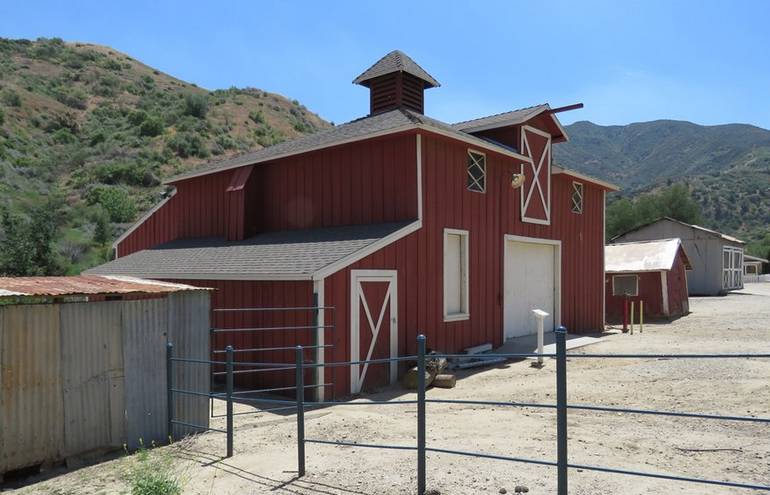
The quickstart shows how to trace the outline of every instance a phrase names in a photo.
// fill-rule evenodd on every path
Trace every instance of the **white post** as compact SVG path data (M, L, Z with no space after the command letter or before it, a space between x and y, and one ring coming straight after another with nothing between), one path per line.
M542 367L543 363L544 331L544 318L550 315L546 312L539 309L534 309L532 311L537 321L537 340L538 348L537 352L539 355L537 359L537 366Z

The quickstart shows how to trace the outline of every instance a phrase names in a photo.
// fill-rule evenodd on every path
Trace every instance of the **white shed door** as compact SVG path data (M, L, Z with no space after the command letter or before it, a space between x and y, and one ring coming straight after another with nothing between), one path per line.
M537 333L537 326L532 310L541 309L549 314L544 323L545 332L552 331L554 327L554 311L555 245L514 241L507 241L505 250L504 311L504 335L506 339Z

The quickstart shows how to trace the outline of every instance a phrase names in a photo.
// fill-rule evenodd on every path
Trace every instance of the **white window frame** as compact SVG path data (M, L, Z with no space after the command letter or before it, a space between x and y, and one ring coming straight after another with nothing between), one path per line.
M584 184L580 182L574 181L572 183L572 191L570 199L571 208L571 212L577 214L582 214L584 206ZM575 200L576 194L579 201L578 205Z
M630 297L638 297L639 293L639 276L635 274L612 274L612 295L618 297L622 297L626 295L626 294L617 294L615 283L616 277L632 277L635 281L635 289L633 294L627 294Z
M486 183L487 175L486 170L487 158L485 153L469 148L467 152L468 161L466 169L467 175L467 179L472 182L466 186L468 191L480 193L486 193ZM482 179L483 184L479 184L479 182L471 173L471 169L474 167L478 167L482 172ZM479 160L474 157L474 155L481 157L482 161L479 164ZM480 190L471 188L475 185L481 188Z
M465 230L449 228L445 228L443 237L444 261L445 262L448 248L447 243L449 235L458 235L461 239L461 295L461 303L462 311L458 313L448 313L447 303L448 297L448 290L446 273L443 274L443 307L444 321L446 322L466 320L470 318L469 303L469 231ZM445 265L442 265L442 270L445 272Z

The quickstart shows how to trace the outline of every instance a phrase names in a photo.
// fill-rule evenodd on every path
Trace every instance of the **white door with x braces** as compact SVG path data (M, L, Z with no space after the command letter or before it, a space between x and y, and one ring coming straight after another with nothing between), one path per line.
M551 171L551 135L531 126L522 126L521 131L521 150L524 155L530 157L530 161L521 163L521 172L526 177L524 185L521 189L521 219L525 222L550 225ZM533 156L535 150L529 139L530 134L537 135L545 140L543 150L539 157ZM539 203L543 210L545 218L529 217L528 212L533 201ZM545 177L540 173L545 168Z
M384 318L389 318L389 354L392 359L398 356L397 307L397 270L351 270L351 337L350 341L352 362L372 360L372 355L383 327ZM370 363L351 364L351 393L359 393L364 382ZM362 284L368 282L379 282L388 284L383 301L368 301ZM365 355L361 353L361 332L370 332L371 340ZM391 362L389 366L389 380L391 384L397 381L398 367L396 362ZM360 325L362 308L366 317L364 326ZM389 315L384 314L389 306Z

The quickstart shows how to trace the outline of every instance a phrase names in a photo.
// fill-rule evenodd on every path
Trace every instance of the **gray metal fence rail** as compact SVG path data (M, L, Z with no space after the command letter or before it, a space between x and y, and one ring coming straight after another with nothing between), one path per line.
M574 358L589 359L642 359L649 358L672 359L735 359L770 358L770 354L569 354L566 350L566 329L560 326L556 331L556 354L522 353L494 354L490 356L513 359L542 356L556 358L556 404L476 400L430 399L426 397L425 369L426 365L426 341L423 335L417 337L418 355L393 358L324 363L304 363L303 346L295 347L295 363L271 363L275 367L266 369L294 369L296 374L296 400L253 399L258 402L281 404L281 409L297 409L297 437L298 475L305 476L306 443L348 446L368 448L417 451L417 494L425 495L427 473L426 452L482 458L555 467L557 471L557 495L568 495L568 470L575 469L607 473L770 492L770 486L749 483L699 478L663 473L645 472L619 468L571 463L568 454L568 410L577 410L694 418L712 420L750 422L764 424L770 423L770 418L608 407L588 404L570 404L567 400L567 361ZM427 403L444 404L466 404L551 409L557 412L557 460L521 458L480 452L473 452L431 447L426 443L426 407ZM333 367L367 363L382 364L394 361L416 361L418 368L417 400L401 400L354 402L337 402L333 401L307 402L304 398L304 369L314 367ZM328 406L389 405L396 404L417 404L417 445L385 445L307 438L305 434L304 413L307 408ZM232 409L228 406L227 437L228 456L232 455ZM232 349L228 356L226 373L229 385L235 372ZM430 358L468 357L460 354L430 354ZM233 393L228 386L227 401L231 406ZM169 429L171 428L173 411L169 410ZM266 364L242 362L241 365L262 365ZM169 364L174 360L169 347ZM169 398L173 392L182 392L169 389ZM169 384L173 383L169 371ZM222 394L212 394L213 398Z

